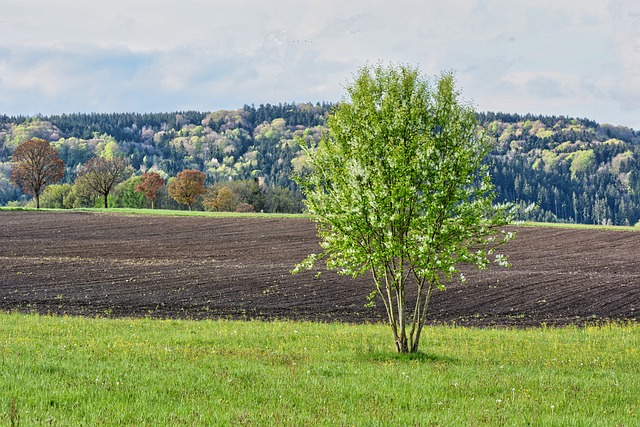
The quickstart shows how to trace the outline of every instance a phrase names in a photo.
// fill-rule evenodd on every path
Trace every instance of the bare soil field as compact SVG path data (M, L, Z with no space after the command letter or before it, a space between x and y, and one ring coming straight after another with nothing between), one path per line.
M77 212L0 211L0 310L88 316L181 318L280 319L355 322L385 321L384 307L364 308L372 286L368 277L354 279L327 272L317 278L312 271L293 276L289 270L309 253L319 249L314 224L306 219L245 217L223 218L147 216ZM493 267L485 271L466 270L467 284L451 283L444 292L437 291L432 298L430 322L475 326L515 326L581 324L608 321L640 320L640 232L570 229L543 227L520 227L517 238L503 247L512 265L509 269Z

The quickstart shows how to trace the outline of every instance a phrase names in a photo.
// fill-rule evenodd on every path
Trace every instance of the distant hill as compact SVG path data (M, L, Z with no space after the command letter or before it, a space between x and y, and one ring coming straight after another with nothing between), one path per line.
M291 172L304 166L304 159L296 139L303 138L312 144L318 143L324 130L324 122L333 105L317 103L246 106L240 109L206 112L84 114L26 117L0 116L0 205L21 198L21 192L9 184L11 154L19 143L35 136L54 142L67 168L64 181L73 182L80 165L105 150L117 150L127 157L138 174L154 167L172 177L183 169L194 168L206 172L210 183L262 178L267 186L277 186L297 192L297 187L291 179ZM640 178L637 173L640 157L640 133L626 127L599 124L591 120L552 116L539 116L502 113L478 113L479 123L496 142L495 150L489 158L498 201L519 202L521 219L545 221L632 225L640 220Z

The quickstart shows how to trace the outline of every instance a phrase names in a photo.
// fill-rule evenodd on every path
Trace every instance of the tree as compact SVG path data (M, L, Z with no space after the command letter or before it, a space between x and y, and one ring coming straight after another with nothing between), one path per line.
M165 182L161 175L155 172L147 172L142 175L142 182L136 186L135 191L143 193L144 197L151 200L151 206L154 210L154 204L157 197L157 192L165 183Z
M144 195L135 190L142 181L142 176L131 176L131 177L117 184L109 195L109 205L111 206L125 208L134 208L139 209L144 207Z
M65 165L59 157L57 149L51 146L50 142L38 138L34 138L20 144L15 150L13 154L13 165L10 178L11 182L15 185L21 187L24 192L34 195L36 200L36 207L40 209L40 196L47 186L60 181L64 175Z
M206 175L200 171L191 169L180 172L174 179L170 180L168 188L169 194L177 203L188 205L190 211L193 204L201 194L206 193L205 183Z
M265 189L265 202L264 207L266 212L291 213L297 213L301 212L302 202L301 194L280 186L270 186Z
M78 179L92 190L103 197L104 203L104 208L108 208L108 196L114 186L125 178L129 172L128 163L123 157L113 157L109 158L93 157L82 167L78 173Z
M508 223L510 208L492 205L493 188L484 159L491 146L489 140L478 133L474 111L460 100L451 73L441 74L434 87L413 68L407 66L362 68L352 84L347 87L348 98L336 107L328 120L328 133L316 149L306 147L311 169L308 175L296 177L306 197L305 206L315 222L323 251L310 255L295 268L294 272L311 268L321 259L325 260L326 267L354 277L370 271L375 287L370 297L373 304L376 294L384 304L398 352L416 352L433 290L445 287L459 272L459 263L469 263L484 269L491 261L506 266L506 257L494 254L495 246L513 236L500 228Z
M66 209L73 208L73 204L69 205L65 202L72 201L70 195L73 191L73 186L67 182L63 184L55 184L48 186L42 194L40 202L41 206L47 208Z
M217 189L211 193L204 203L206 207L214 211L223 212L231 212L236 211L241 202L241 200L237 194L227 186L222 186L221 188Z

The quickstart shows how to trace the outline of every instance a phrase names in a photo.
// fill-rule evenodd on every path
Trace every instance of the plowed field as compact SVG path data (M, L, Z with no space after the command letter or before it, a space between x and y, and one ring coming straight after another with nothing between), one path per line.
M290 269L307 254L319 249L313 222L303 219L134 216L78 212L0 211L0 310L93 316L139 316L185 318L221 318L298 319L321 321L369 322L384 320L383 307L364 308L371 286L367 276L356 280L329 272L317 278L313 272L291 276ZM512 263L511 269L495 267L483 272L468 271L466 284L452 283L445 292L436 292L432 300L430 321L480 326L493 325L527 326L545 323L552 325L634 319L640 320L640 232L541 228L518 228L518 238L502 248Z

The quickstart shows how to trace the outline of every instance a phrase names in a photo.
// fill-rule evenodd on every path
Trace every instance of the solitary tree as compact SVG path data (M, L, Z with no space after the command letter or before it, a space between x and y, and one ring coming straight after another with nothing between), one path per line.
M78 174L78 178L85 185L95 192L103 197L104 203L104 207L108 209L108 196L115 185L123 180L129 173L128 162L122 157L112 157L108 158L98 157L93 157L81 168Z
M177 175L174 179L170 180L168 187L169 194L177 203L188 205L190 211L192 210L192 206L200 195L206 193L205 182L206 176L203 172L196 170L184 170Z
M496 245L513 236L500 228L508 223L508 206L492 206L493 189L484 159L492 144L478 132L474 110L459 99L452 74L446 73L438 78L434 86L415 69L407 66L362 68L347 89L347 98L337 106L328 119L328 133L316 149L307 147L311 171L308 175L296 177L306 196L306 207L316 224L323 251L308 256L293 272L312 267L319 259L325 259L326 267L354 277L370 271L375 287L371 295L372 304L377 294L384 304L398 352L417 352L433 289L441 289L459 273L459 263L470 263L484 269L492 261L506 265L504 256L492 254Z
M65 167L63 161L59 158L57 149L51 146L48 141L36 138L24 142L17 146L13 154L13 163L10 180L15 185L21 187L24 192L35 196L36 204L36 208L40 209L40 196L47 186L60 181L64 174Z
M151 200L152 209L154 209L154 203L157 196L157 192L165 183L164 179L158 173L154 172L147 172L142 175L142 182L136 186L135 191L143 193L144 197Z

